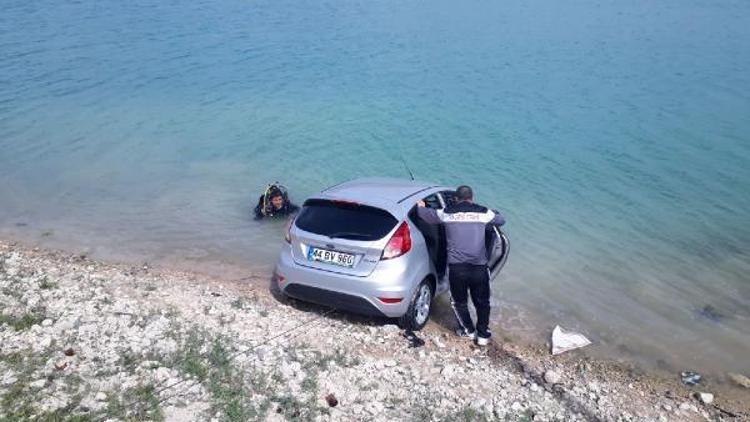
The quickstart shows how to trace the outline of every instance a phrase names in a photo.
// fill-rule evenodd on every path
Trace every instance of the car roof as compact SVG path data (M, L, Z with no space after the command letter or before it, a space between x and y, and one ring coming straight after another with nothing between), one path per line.
M335 185L324 190L314 198L355 202L373 206L387 210L399 218L403 218L418 200L436 192L452 189L447 187L432 183L394 178L379 177L377 178L363 178L352 180Z

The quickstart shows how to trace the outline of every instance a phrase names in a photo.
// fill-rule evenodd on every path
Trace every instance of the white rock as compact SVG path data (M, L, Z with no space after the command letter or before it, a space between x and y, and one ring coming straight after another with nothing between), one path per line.
M52 338L48 336L43 338L42 338L39 343L40 348L45 349L50 347L52 343Z
M43 320L41 325L45 327L51 326L53 323L54 322L50 319L47 319Z
M103 392L98 392L95 396L95 400L101 402L106 401L107 399L107 395Z
M256 350L256 354L261 361L264 361L271 357L272 349L268 346L261 346Z
M730 379L738 385L750 389L750 378L738 373L729 373L728 375Z
M698 410L695 406L687 402L680 403L679 410L686 411L690 411L697 412Z
M695 394L696 398L702 403L705 404L709 404L713 403L714 399L714 395L710 393L700 392L699 392Z
M523 405L521 405L518 401L514 401L511 406L511 410L517 412L523 409Z
M161 383L169 379L171 375L169 368L164 367L160 367L158 368L157 368L154 374L156 380Z
M588 384L589 391L590 390L593 392L598 393L600 390L600 386L598 382L594 381L593 381Z
M40 379L30 383L29 386L34 389L41 389L45 387L46 383L46 379Z
M443 367L441 371L441 375L446 378L452 376L455 372L455 367L451 365L447 365Z
M547 370L544 374L544 381L550 384L555 384L560 383L562 377L560 373L554 370Z
M400 330L398 326L393 324L387 324L382 327L382 329L387 333L398 333Z
M7 386L9 386L17 382L19 380L15 377L7 373L3 376L2 383L2 385Z

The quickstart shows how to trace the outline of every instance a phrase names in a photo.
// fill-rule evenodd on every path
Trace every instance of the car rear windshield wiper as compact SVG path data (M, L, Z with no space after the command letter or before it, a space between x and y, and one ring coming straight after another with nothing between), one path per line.
M370 240L371 235L366 233L350 232L343 231L341 232L337 232L326 235L330 238L344 238L353 239L366 240Z

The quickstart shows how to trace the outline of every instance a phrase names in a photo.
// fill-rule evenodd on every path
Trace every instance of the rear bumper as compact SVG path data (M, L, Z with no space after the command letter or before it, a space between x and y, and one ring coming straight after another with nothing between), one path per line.
M308 285L296 283L287 283L283 290L288 296L304 301L332 307L336 309L369 316L382 317L386 316L382 312L369 301L361 297L314 287Z
M298 264L293 260L290 248L283 247L275 270L277 283L280 290L291 297L359 314L395 318L403 316L407 311L410 300L417 285L424 277L426 273L420 268L409 269L408 255L401 258L380 262L370 276L360 277L342 274L306 267ZM397 303L384 303L380 298L402 299Z

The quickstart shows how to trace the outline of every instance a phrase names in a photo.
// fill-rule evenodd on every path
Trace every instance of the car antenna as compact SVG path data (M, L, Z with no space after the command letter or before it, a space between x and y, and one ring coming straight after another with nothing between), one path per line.
M412 181L416 181L413 173L409 167L405 159L404 158L403 150L400 143L399 142L398 147L399 157L408 173ZM374 136L379 139L380 137L376 135Z
M403 156L404 155L400 155L401 160L404 166L408 172L412 181L416 180L413 174Z

